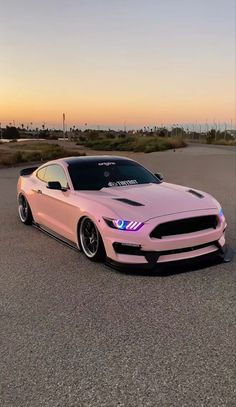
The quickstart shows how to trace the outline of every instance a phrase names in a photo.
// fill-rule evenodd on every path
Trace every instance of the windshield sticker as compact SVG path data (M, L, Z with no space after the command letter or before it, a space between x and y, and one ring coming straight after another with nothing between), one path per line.
M125 180L123 181L109 182L108 185L109 187L120 186L125 186L138 184L138 181L136 180Z
M116 163L114 162L100 162L99 161L98 166L104 166L102 165L107 166L116 165Z

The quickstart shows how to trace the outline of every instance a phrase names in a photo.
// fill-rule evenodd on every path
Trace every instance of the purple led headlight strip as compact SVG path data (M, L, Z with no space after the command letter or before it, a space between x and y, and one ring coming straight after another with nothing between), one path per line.
M126 230L138 230L143 224L142 222L138 222L132 221L126 226Z

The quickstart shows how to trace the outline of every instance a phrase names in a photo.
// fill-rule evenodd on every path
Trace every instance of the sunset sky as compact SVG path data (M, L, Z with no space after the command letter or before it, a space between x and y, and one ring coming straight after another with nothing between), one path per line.
M235 128L235 64L235 0L20 0L0 0L0 121L3 126L11 122L16 125L33 123L32 127L41 125L45 122L48 127L61 127L62 113L66 114L67 126L83 127L86 122L89 127L96 126L121 128L125 125L129 128L158 125L199 123L232 123Z

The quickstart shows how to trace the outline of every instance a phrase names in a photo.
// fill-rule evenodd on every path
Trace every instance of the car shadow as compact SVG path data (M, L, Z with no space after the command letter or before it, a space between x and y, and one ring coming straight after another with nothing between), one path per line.
M135 276L139 276L162 277L167 277L180 274L192 272L214 267L223 263L222 259L218 256L212 256L209 258L203 258L186 260L182 260L174 262L168 263L160 263L154 268L150 270L140 268L132 267L127 266L122 269L115 269L114 271L118 273ZM108 265L109 269L111 267Z

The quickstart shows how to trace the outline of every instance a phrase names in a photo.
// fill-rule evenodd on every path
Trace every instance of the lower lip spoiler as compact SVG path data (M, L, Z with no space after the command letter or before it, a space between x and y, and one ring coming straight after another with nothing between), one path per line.
M147 264L141 263L137 264L123 263L118 262L113 260L114 259L107 258L107 265L120 270L126 269L133 270L137 269L150 270L154 269L157 266L158 258L163 255L173 254L173 251L164 251L160 252L150 251L144 251L140 250L138 254L136 251L135 255L144 256L147 261ZM222 246L217 241L209 243L194 248L192 249L200 248L209 246L210 244L214 244L218 249L217 251L203 255L191 259L187 259L175 260L176 263L196 261L198 257L205 258L214 256L220 258L224 262L229 262L233 260L234 254L234 250L227 245ZM180 252L189 251L193 248L188 248L188 251L186 248L184 249L175 250ZM162 264L164 263L159 263Z

